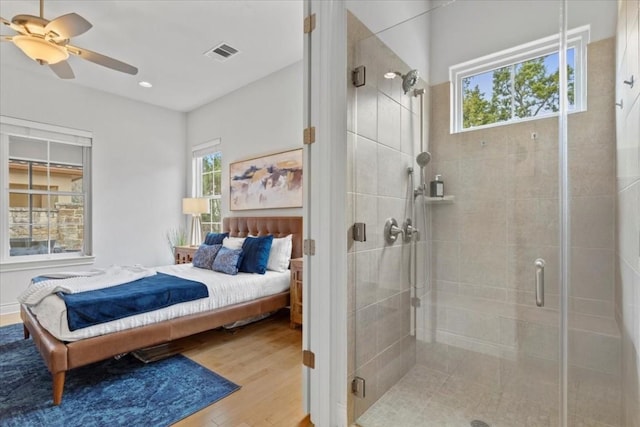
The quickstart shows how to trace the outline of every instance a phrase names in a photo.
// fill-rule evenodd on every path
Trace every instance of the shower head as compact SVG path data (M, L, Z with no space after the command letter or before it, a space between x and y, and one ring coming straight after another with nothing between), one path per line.
M431 155L430 153L425 151L426 152L422 152L417 155L416 160L417 163L420 168L424 168L430 161L431 159Z
M402 85L404 93L407 94L417 83L419 76L418 70L410 70L410 71L403 75L403 74L397 71L390 71L384 74L384 77L388 79L392 79L398 76L402 78Z
M402 77L403 81L402 85L404 93L405 94L406 94L417 84L419 76L418 71L414 69L410 71Z

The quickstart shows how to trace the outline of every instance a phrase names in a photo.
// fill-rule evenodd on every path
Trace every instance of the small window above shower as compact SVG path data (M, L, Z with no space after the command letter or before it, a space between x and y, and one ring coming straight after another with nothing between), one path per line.
M450 67L451 95L451 133L460 132L553 116L559 112L559 71L558 34L478 58ZM586 111L586 52L590 30L588 25L567 32L567 51L568 113Z

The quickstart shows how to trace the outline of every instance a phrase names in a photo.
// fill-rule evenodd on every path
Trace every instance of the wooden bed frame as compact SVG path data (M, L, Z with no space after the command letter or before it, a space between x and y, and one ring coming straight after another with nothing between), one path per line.
M53 378L53 403L58 406L62 400L66 372L72 369L140 349L161 344L219 327L223 325L280 309L289 305L289 290L281 293L246 302L131 329L72 342L63 342L54 337L39 324L36 318L26 306L21 305L21 317L23 321L25 340L31 336ZM302 217L228 217L223 220L223 230L229 232L231 236L263 235L272 234L276 237L283 237L292 233L292 259L302 257Z

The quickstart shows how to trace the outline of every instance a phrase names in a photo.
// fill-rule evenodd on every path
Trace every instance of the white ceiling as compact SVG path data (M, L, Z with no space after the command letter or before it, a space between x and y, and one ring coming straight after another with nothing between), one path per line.
M303 53L302 13L302 0L255 0L251 1L193 0L98 0L75 1L49 0L44 2L44 17L50 20L70 12L76 12L94 25L89 31L71 40L71 44L98 52L135 66L140 70L137 76L117 72L72 56L69 62L75 73L74 83L178 111L190 111L198 107L302 59ZM27 71L40 73L47 78L58 79L46 66L41 66L28 58L11 43L0 43L0 62ZM39 4L37 0L1 0L0 15L7 20L18 14L39 15ZM225 42L241 52L223 63L206 57L202 54L221 42ZM144 79L155 85L150 89L144 89L136 83ZM2 26L2 34L14 34L9 28Z

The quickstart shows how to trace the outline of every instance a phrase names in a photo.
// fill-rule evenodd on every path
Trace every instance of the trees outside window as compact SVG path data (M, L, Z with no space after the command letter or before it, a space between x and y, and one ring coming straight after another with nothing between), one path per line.
M208 143L195 148L193 152L193 193L194 197L198 197L207 198L209 203L209 213L201 214L201 221L203 237L209 232L220 232L222 228L221 198L222 194L222 151L217 151L215 147L219 144L219 139L212 143Z
M554 115L559 111L559 60L557 35L451 67L450 71L452 82L452 132L458 132L481 127L492 126ZM569 32L567 54L568 106L569 112L586 110L586 47L589 35L589 27L582 27Z

